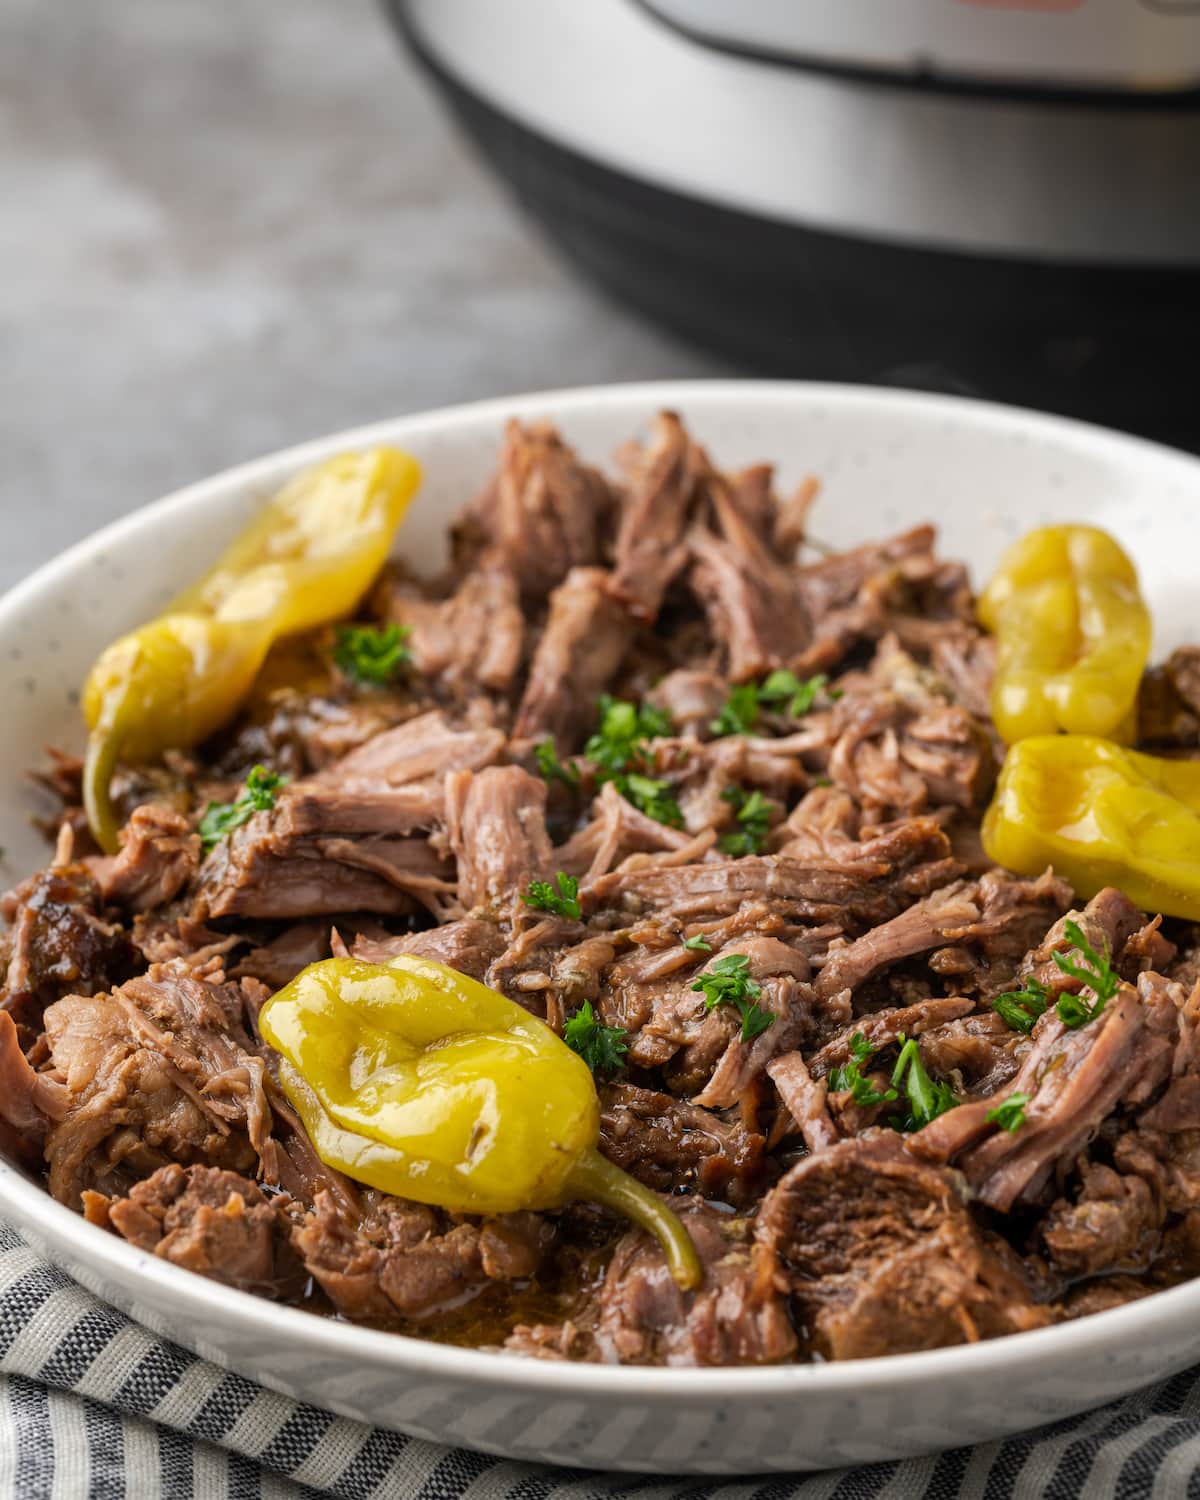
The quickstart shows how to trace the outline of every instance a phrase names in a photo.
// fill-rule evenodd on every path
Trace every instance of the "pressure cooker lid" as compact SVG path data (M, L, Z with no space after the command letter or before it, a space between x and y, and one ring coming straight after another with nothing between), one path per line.
M1200 89L1200 0L885 0L738 0L642 0L659 17L697 37L730 48L820 66L932 78L950 83L1118 92L1163 96Z

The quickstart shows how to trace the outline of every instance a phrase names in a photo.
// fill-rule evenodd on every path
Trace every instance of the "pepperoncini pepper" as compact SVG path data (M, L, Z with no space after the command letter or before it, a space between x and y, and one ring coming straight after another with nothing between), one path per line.
M607 1205L641 1225L660 1241L676 1282L687 1290L703 1277L694 1247L678 1218L652 1193L598 1153L599 1107L591 1072L549 1027L506 997L439 963L406 954L380 964L336 958L313 964L263 1006L258 1020L263 1036L281 1055L280 1078L321 1159L371 1187L453 1211L488 1214L554 1209L581 1197Z
M84 689L83 708L90 731L83 793L90 826L102 849L116 852L118 827L108 788L118 759L149 760L168 748L193 746L224 725L247 696L271 645L279 638L307 630L351 612L385 562L394 533L420 482L417 461L396 449L382 448L337 456L293 478L231 546L209 574L173 602L167 613L107 647L93 668Z
M1051 864L1087 899L1109 885L1119 887L1137 906L1170 915L1200 920L1200 762L1165 759L1130 750L1103 739L1075 734L1026 738L1009 749L983 828L983 844L990 859L1021 874L1035 875Z
M1083 525L1053 525L1032 531L1008 550L978 604L979 621L997 637L997 668L992 694L992 713L998 731L1009 745L1030 736L1061 731L1130 739L1137 689L1150 652L1151 619L1139 592L1135 566L1114 538L1099 528Z

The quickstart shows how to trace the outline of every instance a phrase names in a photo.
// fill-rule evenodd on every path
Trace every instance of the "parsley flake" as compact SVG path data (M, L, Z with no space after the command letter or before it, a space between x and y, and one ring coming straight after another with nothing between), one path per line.
M828 677L824 674L818 674L805 680L798 679L789 669L773 671L765 680L758 691L759 703L774 704L786 704L786 711L790 717L799 718L810 712L818 696L823 692L834 701L842 696L841 690L828 688Z
M753 1003L762 993L761 987L749 972L749 957L743 954L730 954L718 960L691 985L691 990L704 993L706 1012L712 1012L718 1005L729 1004L736 1008L742 1020L741 1038L743 1042L750 1041L766 1030L776 1019L775 1014Z
M411 653L407 644L412 629L394 622L380 627L371 626L343 625L338 627L333 655L334 664L348 679L362 685L381 686L391 682L403 665L411 661Z
M851 1062L830 1070L827 1080L829 1090L835 1092L850 1091L855 1104L865 1108L881 1103L895 1101L898 1096L896 1088L892 1087L884 1091L877 1090L871 1080L863 1075L863 1069L875 1052L861 1032L856 1032L850 1039Z
M621 1027L608 1027L595 1015L590 1001L585 1001L578 1011L566 1021L563 1030L563 1039L569 1047L581 1057L593 1074L599 1077L608 1076L622 1069L628 1048L626 1033Z
M749 734L757 723L759 708L758 688L752 681L733 687L725 703L716 717L710 721L709 729L717 737L739 734Z
M906 1131L919 1130L943 1113L957 1105L958 1100L949 1085L931 1078L922 1061L916 1039L906 1039L900 1036L901 1048L891 1078L892 1087L898 1088L903 1085L909 1106L907 1117L893 1117L891 1123L898 1129Z
M1036 1022L1049 1006L1051 996L1045 986L1035 978L1029 977L1021 990L1003 993L996 996L990 1002L993 1009L1010 1028L1027 1034L1031 1032Z
M683 941L683 947L689 951L712 953L712 946L705 934L701 932Z
M577 921L581 919L581 907L578 897L578 882L576 878L559 871L553 882L535 880L530 882L526 893L522 894L522 900L532 908Z
M198 825L203 851L206 855L231 832L246 823L257 811L268 811L274 808L279 790L286 784L287 778L271 771L260 764L255 766L247 777L244 790L234 802L227 804L210 802Z
M683 815L677 800L671 793L669 781L645 776L639 773L632 772L627 775L614 778L618 790L639 810L663 824L677 828L683 826Z
M683 815L668 781L644 774L648 761L648 740L671 735L674 726L669 715L648 705L638 705L603 695L599 701L601 717L599 730L585 743L584 754L595 766L597 783L612 781L620 793L643 813L668 826L683 826Z
M985 1121L996 1125L1013 1134L1025 1124L1025 1109L1031 1099L1030 1095L1023 1093L1013 1093L985 1115Z
M1080 963L1056 951L1051 956L1062 973L1080 982L1094 994L1096 1000L1089 1002L1079 995L1063 995L1057 1002L1056 1013L1067 1029L1076 1029L1097 1018L1120 988L1120 978L1112 968L1107 940L1103 957L1091 945L1077 922L1069 919L1064 925L1064 935L1082 957Z
M737 856L742 856L761 852L770 829L770 817L774 804L756 789L748 794L739 786L729 785L721 794L722 799L733 804L736 809L737 830L720 836L718 846L722 852Z
M547 781L560 780L572 788L578 784L580 776L578 767L572 762L564 763L558 758L554 737L547 737L534 745L534 755L539 773Z
M670 735L674 727L669 714L649 706L615 699L606 694L599 699L600 721L599 729L587 741L583 754L597 766L600 780L613 779L622 773L642 765L647 740Z

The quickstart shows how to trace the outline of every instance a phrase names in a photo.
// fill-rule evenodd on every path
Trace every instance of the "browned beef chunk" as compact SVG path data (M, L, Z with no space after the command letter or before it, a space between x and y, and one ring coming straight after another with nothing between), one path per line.
M1117 1271L1138 1272L1146 1269L1160 1246L1165 1207L1160 1197L1142 1176L1121 1173L1102 1163L1090 1162L1083 1167L1082 1186L1074 1199L1061 1198L1054 1203L1040 1227L1040 1237L1052 1266L1070 1279Z
M752 1256L750 1223L697 1202L680 1204L676 1199L672 1206L679 1211L705 1267L705 1281L696 1292L682 1293L668 1271L660 1246L642 1231L631 1231L617 1245L601 1293L597 1342L603 1358L629 1364L664 1364L682 1366L756 1365L775 1363L790 1357L796 1349L796 1337L766 1258Z
M1200 647L1187 645L1176 649L1164 665L1147 671L1141 685L1138 707L1138 736L1141 743L1165 748L1194 747L1200 743Z
M689 545L694 564L690 585L707 610L714 638L721 644L729 676L734 682L743 682L788 664L804 650L810 639L808 619L795 590L793 576L771 556L768 548L746 533L736 538L720 539L707 530L697 529L690 534Z
M725 679L710 670L681 668L666 674L646 695L648 703L666 712L680 734L690 732L702 737L708 733L710 724L717 716L728 697L729 685Z
M931 651L932 664L944 682L949 686L954 701L977 720L989 720L991 712L991 692L995 669L995 644L993 638L969 626L961 625L954 629L942 631L932 642Z
M1022 1055L1029 1045L1020 1033L1009 1028L1000 1016L991 1011L983 1011L946 1021L926 1030L921 1039L921 1056L927 1067L938 1077L958 1075L966 1089L983 1097L989 1096L1009 1082L1018 1070Z
M655 442L643 458L634 477L631 496L624 509L617 538L613 590L637 618L650 623L656 619L668 587L685 564L687 555L684 539L691 513L698 500L698 479L708 468L702 454L693 446L676 414L664 411L658 418Z
M528 1357L554 1361L588 1362L599 1359L591 1332L569 1320L560 1324L517 1324L503 1343L504 1351Z
M389 1323L427 1318L460 1307L496 1283L523 1281L534 1275L553 1239L553 1226L536 1214L515 1214L477 1222L455 1222L440 1210L382 1195L373 1195L365 1217L356 1223L341 1211L329 1195L320 1194L312 1213L293 1235L293 1246L341 1314L352 1319Z
M801 862L784 856L751 856L734 860L715 860L676 869L655 866L615 872L594 883L595 902L638 913L665 912L682 921L695 921L731 915L745 902L759 900L792 920L811 924L831 922L856 932L890 918L914 900L939 887L958 873L944 831L930 819L913 819L839 852Z
M764 1166L764 1138L738 1123L727 1122L709 1110L682 1101L670 1095L626 1083L610 1083L601 1090L601 1148L608 1159L658 1191L666 1192L687 1184L705 1197L739 1204L751 1202L756 1189L760 1187Z
M964 882L954 882L911 906L904 912L843 946L832 944L816 985L817 996L828 997L848 988L852 990L872 975L898 961L940 946L979 918L979 910L975 901L976 887Z
M232 916L291 919L351 912L407 913L422 904L437 912L445 905L451 889L449 867L421 833L445 818L444 778L447 772L484 767L496 759L504 742L498 729L453 728L440 712L430 712L375 738L334 766L285 788L271 811L260 812L218 844L202 866L195 911L202 920Z
M287 1241L292 1226L280 1203L270 1203L255 1183L237 1173L206 1166L183 1167L173 1162L131 1188L128 1195L102 1205L109 1225L137 1247L180 1266L242 1290L282 1297L298 1291L304 1277ZM88 1204L94 1215L98 1205Z
M805 1330L809 1350L826 1358L858 1358L952 1345L1036 1327L1051 1321L1048 1311L1035 1305L1015 1258L984 1237L967 1210L965 1186L957 1174L916 1161L893 1132L879 1131L837 1144L798 1163L766 1197L755 1230L758 1245L777 1265L777 1284L791 1295L797 1326Z
M44 1020L50 1062L37 1087L52 1095L44 1144L51 1193L72 1206L86 1186L113 1193L171 1161L208 1164L243 1172L256 1165L272 1126L265 1067L243 1025L244 997L240 987L199 980L182 964L159 966L108 995L66 997L48 1008ZM13 1101L0 1098L0 1111L12 1120ZM27 1114L30 1094L20 1108Z
M70 993L90 994L126 979L134 967L134 949L122 927L103 918L98 882L83 865L53 866L38 873L0 899L0 912L11 926L0 947L4 976L1 1003L21 1024L37 1027L45 1005Z
M458 559L476 561L481 551L516 577L525 596L536 600L555 587L573 567L595 563L601 559L601 542L610 525L616 497L600 472L583 465L550 425L508 423L498 473L475 502L456 534Z
M731 943L724 953L735 952L746 960L746 972L761 991L752 1001L759 1010L775 1018L760 1034L747 1040L741 1031L730 1040L702 1090L694 1095L694 1102L703 1106L725 1108L744 1103L773 1058L796 1047L810 1029L815 994L807 982L811 968L805 954L770 936L754 936ZM709 968L724 955L717 955L705 968Z
M585 885L609 871L634 852L644 854L667 851L680 857L669 863L682 863L702 855L716 838L711 834L699 848L693 836L650 817L634 806L617 788L614 782L606 782L592 805L594 816L591 822L574 833L555 853L555 868L585 877Z
M330 922L318 919L293 923L276 937L248 952L230 972L233 979L248 978L258 980L274 991L282 988L308 966L332 956Z
M830 1114L827 1102L827 1082L823 1079L814 1079L801 1053L794 1050L775 1058L767 1065L766 1072L776 1087L794 1126L798 1130L810 1152L816 1152L836 1143L839 1135ZM788 1125L781 1134L790 1134L792 1127Z
M918 663L892 634L883 638L869 669L838 680L843 696L830 711L806 723L809 738L823 728L829 777L875 818L888 814L912 815L930 807L949 805L974 810L986 799L995 777L997 763L989 728L950 700L951 688L931 669Z
M519 742L552 738L561 753L575 749L595 720L597 698L610 684L632 637L632 620L623 605L610 593L608 573L598 568L575 568L551 596L548 619L534 654L529 676L513 728L513 740Z
M496 900L526 886L532 878L545 879L552 871L552 850L545 823L546 783L515 766L490 768L477 773L457 772L446 779L447 824L449 839L458 862L458 889L460 905L469 910Z
M437 681L444 692L455 698L470 698L482 688L505 693L513 686L522 660L525 626L517 580L508 567L483 558L478 569L468 574L451 598L431 601L415 591L390 590L386 606L390 618L408 626L411 632L408 642L415 668L425 682Z
M946 886L845 946L831 945L815 989L822 998L846 988L854 989L875 973L900 960L950 944L953 952L937 954L931 964L939 973L970 980L969 988L984 987L997 991L1009 982L1032 940L1070 903L1071 889L1048 873L1035 881L1021 880L996 870L976 882L956 882Z
M503 935L495 922L476 918L466 918L414 933L378 938L360 938L352 948L352 955L367 962L380 963L400 954L410 954L435 960L483 982L490 966L506 947Z
M1034 977L1055 995L1075 988L1075 982L1061 971L1053 958L1055 951L1066 954L1071 947L1065 931L1067 921L1076 921L1090 945L1099 953L1111 955L1118 972L1131 983L1153 960L1153 967L1167 967L1176 951L1158 930L1158 919L1148 924L1143 913L1120 891L1109 886L1097 894L1082 911L1070 911L1047 932L1042 942L1030 952L1021 968L1021 978Z
M1003 1213L1017 1201L1034 1201L1059 1163L1071 1163L1102 1120L1123 1100L1145 1099L1165 1078L1170 1069L1182 992L1157 975L1143 975L1139 993L1125 985L1097 1018L1072 1031L1051 1010L1036 1024L1033 1046L1004 1094L1028 1094L1024 1124L1016 1133L1003 1130L986 1118L1001 1096L958 1106L912 1136L911 1149L931 1161L956 1158L983 1202Z
M187 819L176 811L148 802L137 808L123 830L121 851L114 858L95 861L102 901L107 905L119 905L133 912L144 912L165 904L173 899L194 876L200 857L200 841Z

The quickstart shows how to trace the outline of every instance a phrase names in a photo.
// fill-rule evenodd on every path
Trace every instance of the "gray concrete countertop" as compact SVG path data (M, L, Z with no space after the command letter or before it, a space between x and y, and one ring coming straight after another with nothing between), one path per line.
M9 523L0 553L0 590L94 527L189 480L289 443L357 423L455 401L526 389L601 381L725 373L723 365L646 327L577 280L473 159L370 0L290 0L284 5L227 0L106 0L99 5L0 0L0 451L0 512Z

